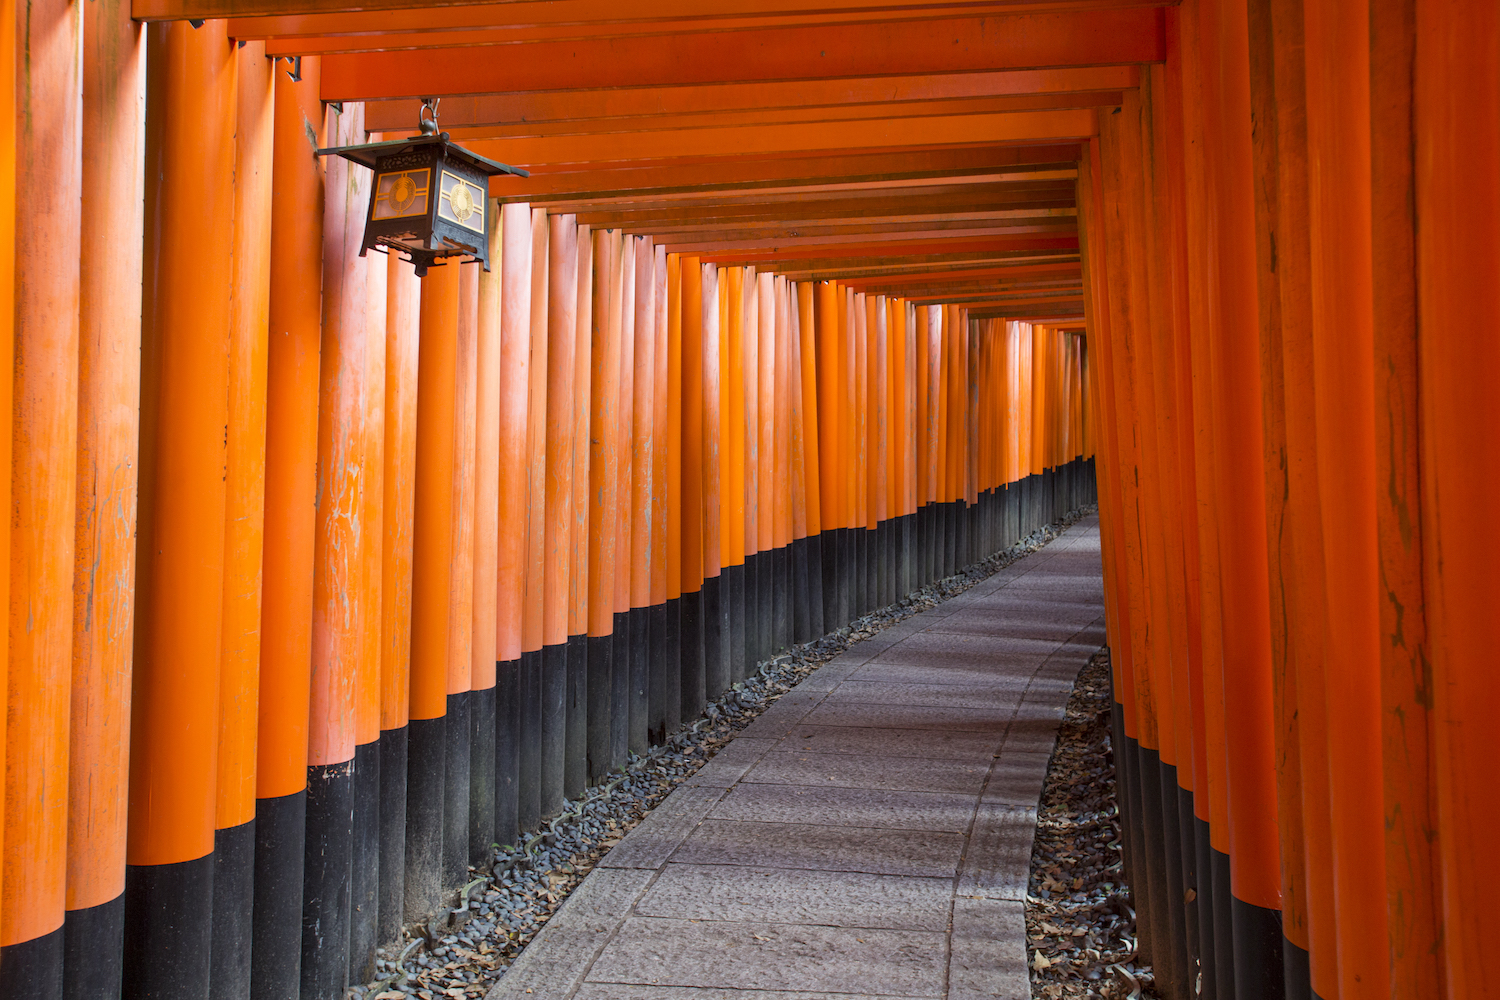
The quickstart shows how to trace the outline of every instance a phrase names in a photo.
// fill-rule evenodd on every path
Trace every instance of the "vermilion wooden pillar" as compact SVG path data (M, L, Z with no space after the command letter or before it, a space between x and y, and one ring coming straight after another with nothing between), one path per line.
M542 637L541 732L541 814L546 817L562 809L567 743L567 646L572 562L573 498L573 434L578 252L576 216L556 215L549 217L547 330L544 582Z
M256 771L261 632L272 169L274 65L265 58L264 43L248 43L236 51L238 94L235 136L234 255L229 370L229 410L226 479L225 570L216 801L215 876L211 993L212 997L248 996L251 985L253 882L255 850Z
M501 260L490 265L499 275L498 301L488 308L499 311L500 357L497 523L496 646L496 839L501 844L515 844L523 814L534 822L536 811L525 804L533 786L522 768L522 633L527 533L527 442L531 353L530 344L531 248L530 209L525 204L505 204L499 210Z
M1494 181L1500 158L1500 95L1492 84L1500 73L1500 11L1485 2L1450 1L1417 5L1415 20L1415 205L1418 219L1416 253L1421 420L1424 584L1431 636L1434 742L1446 997L1491 999L1500 995L1490 962L1499 918L1486 893L1500 878L1500 857L1491 849L1491 832L1500 820L1500 802L1486 784L1491 762L1493 673L1488 657L1497 639L1495 617L1483 609L1493 605L1493 555L1500 547L1496 522L1471 513L1486 508L1500 481L1500 439L1478 430L1496 426L1500 401L1492 389L1500 375L1500 344L1486 333L1500 325L1500 286L1493 277L1500 253L1500 193Z
M620 344L617 301L621 246L619 231L598 230L593 233L593 290L589 340L591 405L589 419L587 579L588 599L587 747L589 780L598 780L618 763L614 736L617 708L615 697L615 618L616 536L618 529L620 452L617 425L620 414Z
M302 883L304 854L317 470L318 379L321 347L321 282L324 209L323 162L306 155L307 127L322 141L324 121L318 95L320 63L315 57L301 60L301 81L292 81L284 63L279 65L274 99L269 320L267 379L265 518L256 776L256 838L251 997L266 1000L287 996L300 989Z
M204 231L202 215L232 221L236 60L223 22L209 22L196 31L184 23L156 26L149 33L147 204L149 244L143 319L141 495L137 571L138 613L133 698L124 988L126 995L197 998L208 991L223 590L231 300L220 292L233 281L232 224ZM55 123L68 102L59 96L44 118ZM6 856L25 843L7 829ZM71 466L73 457L57 452L48 461ZM12 651L12 662L45 663L35 654L21 661ZM53 411L71 420L71 410L52 406ZM7 878L7 896L18 887Z
M79 303L78 474L72 653L65 941L65 989L106 994L119 989L121 973L129 751L128 728L134 616L134 573L139 420L142 258L125 250L143 240L145 45L124 4L108 3L83 7L84 37L82 128L87 149L82 160L82 186L92 193L83 203ZM249 805L253 816L253 706ZM14 16L0 30L14 36ZM9 281L12 262L0 260ZM0 304L12 317L14 304ZM9 200L11 185L0 182Z
M384 944L398 939L403 923L405 888L405 856L411 677L414 510L418 385L418 341L421 282L411 265L394 255L387 257L384 407L381 618L380 623L380 799L378 940Z

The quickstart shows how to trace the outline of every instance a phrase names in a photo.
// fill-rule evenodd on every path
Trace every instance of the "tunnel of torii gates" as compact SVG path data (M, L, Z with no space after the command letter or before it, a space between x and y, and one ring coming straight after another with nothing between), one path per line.
M4 0L0 32L0 282L4 383L5 684L0 996L331 1000L371 976L374 948L430 913L487 860L787 646L830 631L1099 498L1122 812L1142 949L1166 997L1496 998L1500 814L1493 780L1500 410L1500 9L1492 0L1188 0L1174 7L1134 2L679 1L527 0L404 9L387 0ZM491 268L449 261L420 278L399 256L358 255L371 175L315 148L411 134L426 96L457 143L531 172L492 180L486 225Z

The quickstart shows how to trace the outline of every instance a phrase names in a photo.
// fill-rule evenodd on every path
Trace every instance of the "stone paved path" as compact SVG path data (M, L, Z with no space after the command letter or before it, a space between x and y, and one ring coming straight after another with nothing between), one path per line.
M848 1000L888 996L961 1000L1028 997L1023 911L1037 801L1073 677L1105 640L1097 519L1090 516L1047 546L948 602L879 633L825 665L778 701L618 844L583 882L486 999L544 997L551 1000Z

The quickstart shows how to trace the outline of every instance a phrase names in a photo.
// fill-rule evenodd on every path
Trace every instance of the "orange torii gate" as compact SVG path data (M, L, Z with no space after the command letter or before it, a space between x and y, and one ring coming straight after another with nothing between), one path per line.
M330 998L374 977L374 948L436 910L468 874L776 655L982 558L1098 495L1103 529L1121 807L1144 956L1167 997L1492 997L1496 803L1486 792L1496 528L1486 515L1500 465L1492 439L1500 314L1500 13L1476 0L951 3L643 0L625 18L602 0L411 5L409 0L27 0L0 13L0 323L6 324L8 630L0 859L0 997ZM531 171L490 182L487 271L449 261L419 279L405 260L357 255L370 173L313 150L406 133L430 97L455 142Z

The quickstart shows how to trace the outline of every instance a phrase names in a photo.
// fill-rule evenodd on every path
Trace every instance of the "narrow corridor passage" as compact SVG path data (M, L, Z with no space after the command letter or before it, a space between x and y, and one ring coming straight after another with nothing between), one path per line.
M763 714L608 854L486 999L537 997L584 1000L847 1000L886 996L956 999L1028 998L1023 913L1036 806L1073 677L1105 640L1097 516L1072 525L1060 538L957 597L889 628L825 665Z

